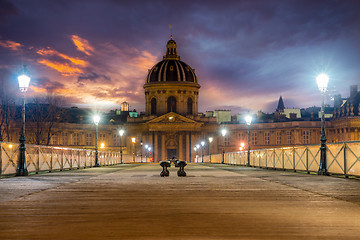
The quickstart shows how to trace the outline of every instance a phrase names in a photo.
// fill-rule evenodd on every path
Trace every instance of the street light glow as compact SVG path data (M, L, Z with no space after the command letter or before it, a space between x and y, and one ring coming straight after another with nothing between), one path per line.
M96 114L96 115L93 116L93 120L95 125L98 125L100 121L100 116Z
M209 137L209 142L211 143L213 141L213 137Z
M227 130L226 129L222 129L221 132L221 133L223 137L227 134Z
M328 85L329 79L328 75L324 73L322 73L318 75L316 79L318 87L321 92L325 93Z
M205 141L201 141L201 145L204 146L205 145Z
M132 137L132 143L136 143L136 138L134 137Z
M247 115L245 118L246 123L247 125L251 125L252 120L252 116L251 115Z
M18 77L19 88L21 92L25 93L27 90L28 89L31 78L24 74L19 76Z
M120 136L123 136L125 132L125 130L124 129L120 129L119 132Z

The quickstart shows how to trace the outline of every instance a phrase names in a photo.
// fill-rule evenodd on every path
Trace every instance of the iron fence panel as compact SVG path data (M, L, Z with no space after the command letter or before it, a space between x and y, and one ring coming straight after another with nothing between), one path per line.
M328 172L340 174L344 174L345 171L344 166L344 154L345 144L328 144L327 147L326 155L327 167Z
M307 171L307 161L308 163L307 156L307 148L304 146L300 146L298 147L294 147L294 151L295 167L296 170L300 170Z
M344 154L346 161L347 162L343 162L346 164L346 174L360 176L360 144L358 143L346 143L346 146Z
M308 171L311 171L316 172L319 170L320 154L320 150L319 145L312 145L307 147L308 153Z

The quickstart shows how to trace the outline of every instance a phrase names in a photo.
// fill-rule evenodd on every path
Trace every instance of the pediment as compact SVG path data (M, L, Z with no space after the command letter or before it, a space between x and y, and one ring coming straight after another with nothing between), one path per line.
M191 124L202 124L198 122L191 119L178 114L173 112L170 112L158 117L148 121L143 124L153 124L157 123L168 124L182 124L186 123Z

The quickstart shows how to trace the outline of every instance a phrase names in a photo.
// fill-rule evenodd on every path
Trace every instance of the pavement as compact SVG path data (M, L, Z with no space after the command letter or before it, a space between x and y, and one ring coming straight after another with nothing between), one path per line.
M187 177L177 177L176 168L170 167L170 177L160 177L161 167L157 164L124 164L126 165L56 172L20 177L4 178L0 179L0 239L63 239L222 239L348 239L360 239L360 180L316 175L214 164L189 164L185 168Z

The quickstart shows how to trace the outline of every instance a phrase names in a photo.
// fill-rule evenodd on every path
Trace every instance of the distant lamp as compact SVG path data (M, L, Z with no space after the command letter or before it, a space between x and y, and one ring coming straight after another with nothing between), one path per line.
M100 147L102 150L105 146L105 144L103 143L102 144L101 142Z
M202 151L202 164L203 162L204 151L205 141L204 140L201 141Z
M98 154L98 125L100 121L100 116L97 114L93 116L93 121L95 125L96 129L95 142L95 167L99 167Z
M211 156L210 145L213 141L213 137L209 137L208 140L209 142L208 147L209 159L209 163L211 163Z
M249 168L250 164L250 126L252 122L252 117L251 115L247 115L245 118L245 121L248 126L248 149L247 160L247 164L246 164Z
M120 152L121 164L123 164L122 148L122 138L125 132L125 130L124 129L120 129L119 131L120 139Z
M227 131L224 127L221 131L221 133L223 137L223 144L222 159L222 164L224 164L225 147L225 137L227 133Z

